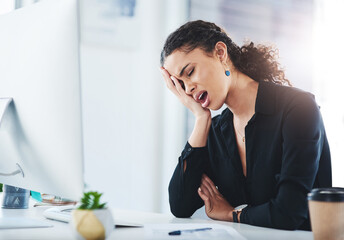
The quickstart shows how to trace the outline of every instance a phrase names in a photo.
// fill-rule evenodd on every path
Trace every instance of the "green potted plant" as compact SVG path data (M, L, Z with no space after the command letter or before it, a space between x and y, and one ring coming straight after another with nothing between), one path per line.
M101 203L100 200L102 193L90 191L91 192L85 192L81 201L81 205L76 209L72 211L72 217L71 224L77 239L96 240L102 240L107 238L111 233L114 227L113 217L110 210L106 207L106 203Z

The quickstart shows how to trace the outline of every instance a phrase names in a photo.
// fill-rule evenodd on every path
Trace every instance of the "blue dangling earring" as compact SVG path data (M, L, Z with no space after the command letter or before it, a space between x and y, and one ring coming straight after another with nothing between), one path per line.
M230 71L228 70L225 71L226 76L230 76Z

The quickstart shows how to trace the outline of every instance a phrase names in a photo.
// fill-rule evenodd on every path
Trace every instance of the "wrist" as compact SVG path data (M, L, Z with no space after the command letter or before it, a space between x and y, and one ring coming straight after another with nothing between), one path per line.
M211 120L211 115L207 116L205 115L201 115L203 116L197 116L195 119L195 127L199 129L203 129L207 132L209 131L211 124L212 118Z
M242 210L248 206L247 204L242 204L244 205L241 205L237 207L233 210L233 222L235 222L240 223L241 221L240 217L241 217Z
M233 222L234 222L233 218L234 210L235 209L232 210L229 212L228 221Z
M210 116L208 117L197 117L195 123L194 128L189 139L189 142L192 147L202 147L206 146L208 135L211 123L211 118Z
M195 120L198 121L211 121L211 116L210 112L208 113L201 114L199 115L195 115Z

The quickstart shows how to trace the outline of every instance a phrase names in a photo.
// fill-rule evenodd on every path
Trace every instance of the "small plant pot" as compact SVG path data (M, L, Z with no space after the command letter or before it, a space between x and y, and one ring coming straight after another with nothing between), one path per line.
M74 234L77 239L84 240L103 240L109 237L114 228L114 224L112 215L110 210L106 208L107 209L84 210L80 209L76 209L72 211L72 218L70 223L72 227Z

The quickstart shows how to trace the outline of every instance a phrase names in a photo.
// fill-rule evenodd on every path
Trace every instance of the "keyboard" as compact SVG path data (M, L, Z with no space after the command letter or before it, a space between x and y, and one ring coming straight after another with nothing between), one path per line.
M68 223L70 222L72 217L71 214L72 210L75 209L75 206L57 206L59 207L54 207L47 209L43 212L43 216L48 219ZM143 227L143 224L139 223L130 222L124 221L118 220L120 219L115 219L115 226L118 227Z

